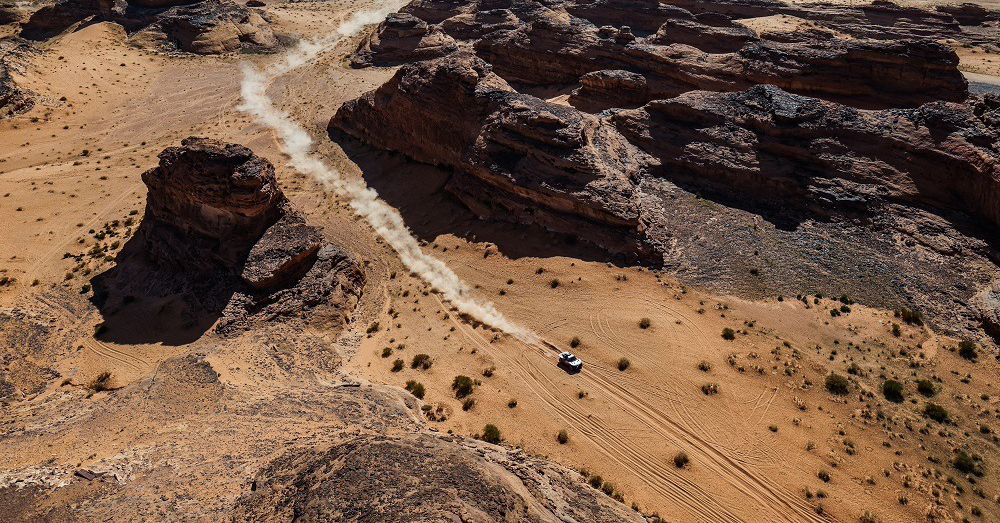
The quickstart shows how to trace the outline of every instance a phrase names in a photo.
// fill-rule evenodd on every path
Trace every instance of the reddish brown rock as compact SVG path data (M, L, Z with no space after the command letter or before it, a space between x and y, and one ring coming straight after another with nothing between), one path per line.
M636 197L629 179L639 171L643 155L603 120L562 105L547 102L515 92L506 82L491 72L489 65L468 53L456 53L441 59L403 66L389 82L362 97L344 104L330 122L331 129L338 129L378 147L401 152L420 162L451 166L457 171L446 188L483 216L540 223L563 231L580 219L590 222L589 233L630 251L643 251L634 233L637 226Z
M757 36L754 31L742 25L730 21L725 17L720 17L714 21L719 25L710 25L693 18L691 19L678 18L665 21L654 34L647 38L647 42L660 45L683 44L692 46L708 53L721 53L736 52L748 44L757 40Z
M148 189L147 208L141 231L145 233L148 254L158 263L203 268L212 263L217 263L225 267L236 267L246 259L247 254L261 235L285 213L286 200L276 183L272 164L241 145L224 143L204 138L188 138L178 147L171 147L159 154L160 166L143 173L142 178Z
M133 239L121 251L112 269L92 279L95 302L110 323L117 321L116 311L134 301L151 304L163 299L181 300L186 331L199 324L203 329L214 324L217 331L225 335L247 329L255 319L306 318L326 326L340 326L348 320L360 297L365 278L361 267L347 251L325 240L321 231L307 223L303 215L294 210L277 185L272 164L241 145L193 137L160 153L160 164L142 175L148 189L146 212Z
M860 107L910 107L934 100L961 101L967 96L967 82L957 67L958 57L949 47L930 41L818 40L787 43L755 40L734 53L709 54L685 45L657 45L633 38L619 29L594 27L576 19L566 22L550 17L537 20L529 26L512 31L500 31L476 43L476 53L494 66L499 75L509 80L529 84L572 84L586 74L602 70L626 70L646 77L649 100L672 97L691 90L738 91L760 84L776 85L793 92L812 95ZM628 105L611 97L603 107Z
M278 48L279 43L268 22L256 11L229 0L204 0L192 2L149 0L156 6L145 6L118 0L62 0L37 10L22 26L21 36L33 40L45 40L63 32L84 20L113 22L122 26L135 44L156 46L201 54L217 54L243 50L270 51Z
M455 51L458 47L453 38L438 28L432 28L425 22L410 14L396 13L387 16L372 35L365 39L353 57L351 63L352 67L389 66L414 61L436 58Z

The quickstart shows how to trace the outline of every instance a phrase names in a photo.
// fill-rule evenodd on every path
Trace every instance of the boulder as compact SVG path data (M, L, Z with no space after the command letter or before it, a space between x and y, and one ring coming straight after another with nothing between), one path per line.
M383 66L390 66L413 61L436 58L455 51L458 47L453 38L438 28L432 29L427 23L412 15L403 13L395 13L387 16L374 33L363 41L351 61L352 67Z

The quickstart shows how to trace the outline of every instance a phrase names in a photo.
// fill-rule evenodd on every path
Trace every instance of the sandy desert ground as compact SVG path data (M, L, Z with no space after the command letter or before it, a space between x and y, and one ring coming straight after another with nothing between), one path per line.
M997 439L1000 373L992 355L971 363L955 352L959 342L923 326L902 324L900 336L893 336L894 312L854 304L838 318L840 288L752 301L691 288L654 269L614 264L603 251L536 227L483 222L441 190L446 175L389 153L344 149L326 137L327 121L341 103L376 87L393 74L393 68L351 69L345 62L362 35L344 39L301 68L270 80L271 98L314 136L318 154L350 178L362 178L401 213L424 247L506 315L554 346L573 349L585 362L583 373L568 374L556 366L556 351L462 319L432 287L408 271L391 248L353 214L347 202L291 168L274 134L239 109L242 61L265 67L275 55L168 55L130 46L120 27L102 22L48 41L16 80L42 96L35 109L0 122L0 274L13 281L0 288L0 306L24 309L48 327L55 346L43 356L59 376L35 376L32 369L10 368L39 383L37 395L0 407L0 511L27 522L51 505L66 507L49 515L61 520L77 509L122 520L143 517L170 520L199 502L208 508L195 519L216 519L245 488L246 478L288 446L329 442L345 431L408 430L375 421L333 422L318 399L347 380L401 387L413 379L427 388L423 398L382 407L426 430L471 436L493 422L507 443L610 481L628 504L669 521L855 521L868 511L885 521L949 520L1000 521ZM146 193L139 174L155 165L157 153L188 136L205 136L243 144L275 163L284 193L328 236L362 259L368 275L360 308L345 331L259 332L226 338L204 325L183 323L173 301L146 303L128 313L107 337L93 334L105 318L89 301L89 278L107 270L142 216ZM378 2L334 0L267 4L276 31L304 38L325 35L341 20ZM155 378L168 359L199 353L219 375L222 392L185 382L165 385ZM980 48L959 48L963 69L980 82L1000 84L1000 54ZM984 458L985 476L965 475L948 465L957 446L966 446ZM843 397L824 390L824 378L832 371L855 379L859 387ZM471 406L456 398L450 385L457 374L478 379ZM118 471L119 482L88 482L70 476L76 468ZM957 425L936 424L920 415L929 400L947 408ZM880 388L889 377L904 382L906 401L886 403ZM344 365L335 372L308 359L318 351L336 351ZM82 385L109 371L113 390L89 395ZM747 24L757 30L803 23L777 16ZM112 509L85 500L111 489L121 505ZM917 393L915 379L930 379L937 391L932 399ZM429 354L430 368L411 368L416 354ZM275 355L314 363L283 368ZM98 244L106 256L75 259ZM169 391L157 397L124 391L154 390L154 385ZM673 461L682 450L691 461L681 469ZM118 240L94 238L101 230L116 231ZM202 410L200 404L213 394L221 399ZM735 340L723 339L725 328L735 329Z

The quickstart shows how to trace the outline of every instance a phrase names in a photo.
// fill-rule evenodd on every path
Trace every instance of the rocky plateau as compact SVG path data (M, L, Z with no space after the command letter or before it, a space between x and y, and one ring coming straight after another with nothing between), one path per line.
M934 324L952 332L995 332L993 307L977 296L996 282L1000 221L1000 97L970 94L955 52L937 39L977 40L983 32L966 32L970 26L996 33L995 13L967 6L931 11L880 2L860 7L818 4L806 8L774 1L668 2L620 0L516 2L416 0L388 18L357 51L354 67L404 64L386 84L342 106L329 123L332 137L347 135L422 162L454 170L446 188L480 217L538 224L588 240L629 259L666 267L687 280L741 294L802 293L836 286L881 307L918 306ZM823 22L825 29L755 33L739 20L783 13Z

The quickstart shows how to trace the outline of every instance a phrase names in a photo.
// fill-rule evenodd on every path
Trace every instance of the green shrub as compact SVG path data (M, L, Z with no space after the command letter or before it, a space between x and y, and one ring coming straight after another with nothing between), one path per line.
M420 383L414 380L408 380L405 385L405 389L409 391L416 397L423 400L425 393L425 387Z
M928 402L925 406L923 414L929 418L940 423L945 422L950 417L947 411L943 406Z
M471 378L463 375L459 375L454 378L452 385L452 388L455 392L457 398L461 399L469 395L473 392L475 384Z
M380 325L379 322L374 322L367 328L366 333L368 334L372 334L376 332L380 329Z
M401 359L398 359L394 360L393 365L391 369L392 372L398 372L402 370L404 365L404 361Z
M825 379L825 388L833 394L844 395L848 394L849 390L849 380L845 377L834 372L831 372Z
M567 443L569 438L568 433L565 429L561 430L557 433L557 441L561 444L565 444Z
M975 361L977 358L976 344L969 340L962 340L959 344L959 355L965 359L972 361Z
M463 411L468 411L472 409L476 404L476 400L473 398L466 398L463 402L462 407Z
M420 353L422 354L416 354L412 359L411 364L411 368L416 369L421 369L425 370L430 368L433 363L430 356L427 354Z
M502 440L501 434L499 429L495 425L491 424L486 424L484 427L481 438L485 442L493 444L499 444Z
M902 306L896 313L896 316L906 323L912 325L917 325L919 326L923 324L922 319L922 314L919 312Z
M952 463L955 468L960 471L967 474L971 473L981 477L983 473L979 465L973 457L968 454L963 450L960 449Z
M722 338L730 341L735 339L735 331L731 328L726 327L722 331Z
M899 382L891 379L884 382L882 389L884 397L888 400L897 403L901 403L903 400L903 385Z
M919 393L927 397L933 397L936 393L936 389L934 385L930 380L924 379L920 379L916 381L918 394Z
M393 352L391 347L384 347L382 351L381 356L382 358L386 358L392 355L392 351Z
M689 463L689 458L685 451L681 450L676 453L673 459L676 467L681 469Z
M599 475L595 474L588 477L588 482L594 489L599 489L603 483L603 478Z

